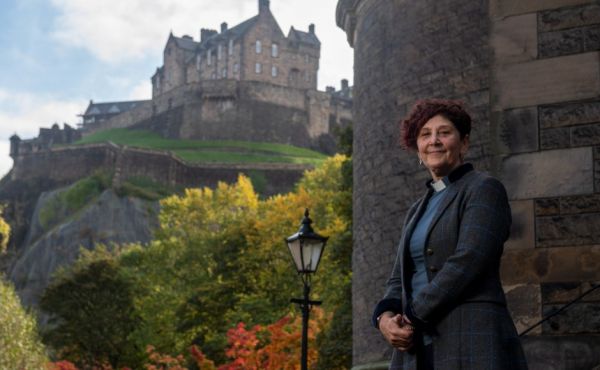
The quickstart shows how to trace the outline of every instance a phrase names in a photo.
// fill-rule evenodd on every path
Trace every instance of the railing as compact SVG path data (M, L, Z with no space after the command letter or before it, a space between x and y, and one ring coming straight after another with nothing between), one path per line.
M542 319L519 334L519 336L523 336L535 328L551 318L559 314L575 303L582 299L584 297L600 287L600 285L593 285L592 283L592 287L577 297L560 308L551 313Z

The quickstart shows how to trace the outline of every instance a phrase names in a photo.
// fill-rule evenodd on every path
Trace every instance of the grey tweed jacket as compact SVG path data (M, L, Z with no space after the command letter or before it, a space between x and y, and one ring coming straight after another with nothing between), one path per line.
M436 369L470 369L477 370L494 369L511 370L528 369L518 336L506 306L506 302L499 275L499 267L504 243L508 238L511 221L511 213L505 189L499 181L488 175L474 170L471 164L464 164L450 174L445 196L428 228L424 254L429 282L413 300L409 303L411 270L407 251L411 235L432 193L431 189L410 208L405 220L394 267L384 297L376 306L373 316L373 324L377 326L376 318L385 311L409 314L433 339L434 365ZM416 355L395 350L393 354L390 369L416 369Z

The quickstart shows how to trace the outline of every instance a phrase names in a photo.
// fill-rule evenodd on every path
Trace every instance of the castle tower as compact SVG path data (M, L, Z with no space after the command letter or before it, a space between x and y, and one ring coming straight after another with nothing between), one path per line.
M467 159L480 170L487 170L502 180L508 191L513 213L513 228L504 252L502 267L503 283L517 329L523 331L550 311L576 297L600 278L600 210L597 206L600 192L600 43L596 42L600 18L588 16L600 12L597 2L564 0L545 2L506 0L427 0L408 2L369 0L338 0L336 23L346 31L349 44L354 47L354 162L353 341L353 364L362 369L384 369L392 351L368 320L375 304L381 297L393 263L402 222L410 204L423 194L423 184L428 175L414 154L402 151L399 146L399 121L417 99L429 97L462 99L475 120ZM588 369L600 365L600 330L593 312L600 308L600 296L574 306L526 337L523 342L531 368L554 368L558 364L570 369Z
M20 137L16 134L15 134L10 137L10 155L14 160L19 154L19 148L21 140Z

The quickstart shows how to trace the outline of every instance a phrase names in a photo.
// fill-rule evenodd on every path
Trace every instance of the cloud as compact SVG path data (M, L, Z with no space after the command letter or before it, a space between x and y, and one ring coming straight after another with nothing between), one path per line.
M151 99L152 91L152 86L150 80L141 81L131 89L128 98L130 100L144 100Z
M9 137L16 133L23 139L29 139L37 136L40 127L51 127L53 123L62 123L66 122L74 126L80 119L76 116L83 112L87 105L87 100L57 100L49 96L11 91L0 87L0 175L6 173L12 165L12 160L9 156Z
M255 6L249 7L254 2L235 0L221 0L221 2L168 0L115 0L93 1L67 0L51 0L58 13L53 25L55 30L52 34L52 38L66 45L85 49L103 61L114 64L142 58L149 55L159 55L171 29L176 34L188 33L197 40L200 28L217 28L222 20L223 9L232 9L228 14L235 17L234 22L242 21L244 17L252 16Z

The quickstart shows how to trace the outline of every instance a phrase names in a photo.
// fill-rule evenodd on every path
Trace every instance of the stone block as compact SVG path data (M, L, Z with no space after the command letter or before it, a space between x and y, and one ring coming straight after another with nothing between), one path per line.
M510 202L512 214L512 223L510 233L510 237L504 246L508 249L526 249L535 247L535 240L534 233L535 229L533 203L533 200L526 200L522 201L514 201Z
M514 153L538 151L538 128L537 107L529 107L527 108L513 109L504 111L500 116L499 148L502 153Z
M578 302L573 304L559 314L551 318L542 324L542 332L545 334L552 334L556 335L563 334L575 334L600 333L600 302ZM543 316L545 317L559 310L564 305L543 305Z
M529 283L600 281L600 246L579 246L581 247L537 248L533 250L514 249L505 251L502 258L501 273L503 284L510 285Z
M542 11L538 13L538 28L540 32L560 30L596 24L600 24L600 4L590 1L588 4L582 5Z
M571 143L571 130L567 127L559 127L561 128L540 129L540 148L543 150L557 149L561 149L570 147Z
M570 195L593 193L593 164L591 148L577 148L575 149L554 150L548 151L513 155L504 159L500 176L508 192L509 198L512 200Z
M584 29L584 51L591 51L600 50L600 26L591 26Z
M490 8L490 15L494 18L500 18L513 15L536 12L538 11L558 8L578 5L581 4L588 4L591 0L556 0L534 1L510 0L490 0L489 6Z
M600 244L600 213L587 213L583 214L579 214L552 216L541 216L536 219L536 247L543 247L567 246Z
M600 101L595 101L568 103L544 106L540 106L538 112L540 129L560 127L600 122Z
M535 216L554 215L560 213L560 202L559 198L543 198L535 200Z
M570 137L571 135L571 146L583 146L600 145L600 123L596 123L596 124L581 126L572 127Z
M568 214L591 213L600 213L600 194L595 193L589 195L575 196L563 197L559 199L560 205L560 213L564 215Z
M512 63L516 62L536 59L537 55L537 18L535 13L521 15L499 19L492 23L492 30L490 40L496 62L503 63Z
M600 146L596 146L598 147L594 147L594 186L595 192L600 192Z
M600 336L596 335L587 335L557 336L546 335L542 336L526 336L522 338L522 342L525 354L528 362L529 370L594 370L597 365L600 365Z
M538 36L538 54L539 58L544 58L581 53L584 51L584 31L580 27L575 29L571 29L558 31L540 33Z
M575 282L570 283L541 283L542 303L546 305L551 304L568 303L578 298L583 294L587 294L580 300L583 302L600 302L600 288L591 291L589 290L600 284L597 282L594 283L586 282L579 283Z
M517 330L520 333L541 320L541 294L539 284L517 284L519 285L505 286L504 288L507 300L507 304ZM530 332L533 334L537 334L541 333L541 327L539 327Z
M600 53L593 52L580 54L498 66L494 74L494 83L496 100L492 107L495 111L504 109L554 103L571 100L579 100L598 97L600 93Z

